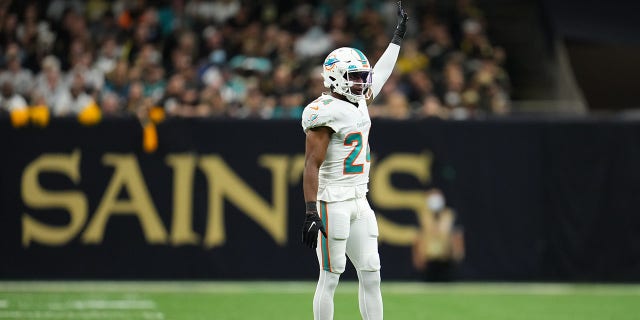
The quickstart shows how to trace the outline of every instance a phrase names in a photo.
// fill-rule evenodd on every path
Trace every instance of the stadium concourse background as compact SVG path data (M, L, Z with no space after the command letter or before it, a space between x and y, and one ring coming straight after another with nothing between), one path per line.
M158 126L159 148L155 153L142 152L142 131L137 118L106 120L93 127L82 126L73 119L54 119L46 129L33 127L13 128L7 119L0 119L0 213L0 277L10 279L313 279L317 270L314 253L301 245L299 232L304 208L301 186L304 137L298 121L241 121L197 119L170 119ZM465 231L466 253L458 275L459 280L562 281L640 281L640 214L640 168L640 122L605 120L507 120L475 121L374 121L372 135L373 168L370 199L380 219L381 252L384 279L417 279L411 263L410 245L417 223L416 214L424 200L423 190L436 186L446 193L449 205L457 211ZM354 277L351 268L344 277Z

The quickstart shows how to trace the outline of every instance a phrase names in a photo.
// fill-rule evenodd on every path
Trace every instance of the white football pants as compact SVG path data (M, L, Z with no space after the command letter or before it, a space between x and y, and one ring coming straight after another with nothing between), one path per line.
M319 233L318 246L316 250L320 268L320 275L314 298L314 320L333 320L333 297L341 274L345 269L347 256L357 271L359 282L359 306L363 320L376 320L383 319L383 307L380 286L380 261L378 253L378 229L375 215L365 197L338 202L318 202L318 211L326 230L328 238Z

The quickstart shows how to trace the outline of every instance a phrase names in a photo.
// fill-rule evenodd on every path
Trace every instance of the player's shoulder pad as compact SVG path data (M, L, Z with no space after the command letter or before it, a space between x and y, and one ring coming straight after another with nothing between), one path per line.
M336 131L334 127L336 119L336 107L335 103L338 99L327 95L322 95L305 107L302 116L302 127L305 132L309 129L317 127L327 126Z

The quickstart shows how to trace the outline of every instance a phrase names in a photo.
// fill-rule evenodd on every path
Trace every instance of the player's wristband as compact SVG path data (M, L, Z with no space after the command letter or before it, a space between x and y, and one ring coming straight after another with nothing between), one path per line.
M402 24L398 25L395 31L392 39L391 42L392 43L399 45L401 45L401 43L403 39L406 32L406 24L400 23Z
M317 213L317 206L315 201L308 201L310 202L306 202L306 212L313 212Z

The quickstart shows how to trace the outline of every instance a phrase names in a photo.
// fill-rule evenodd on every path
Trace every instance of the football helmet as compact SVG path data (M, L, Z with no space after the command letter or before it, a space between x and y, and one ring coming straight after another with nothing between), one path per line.
M351 102L356 103L361 99L369 99L372 94L370 89L372 82L372 68L366 56L358 49L346 47L342 47L331 52L326 58L323 64L322 76L324 80L324 86L334 92L344 96Z

